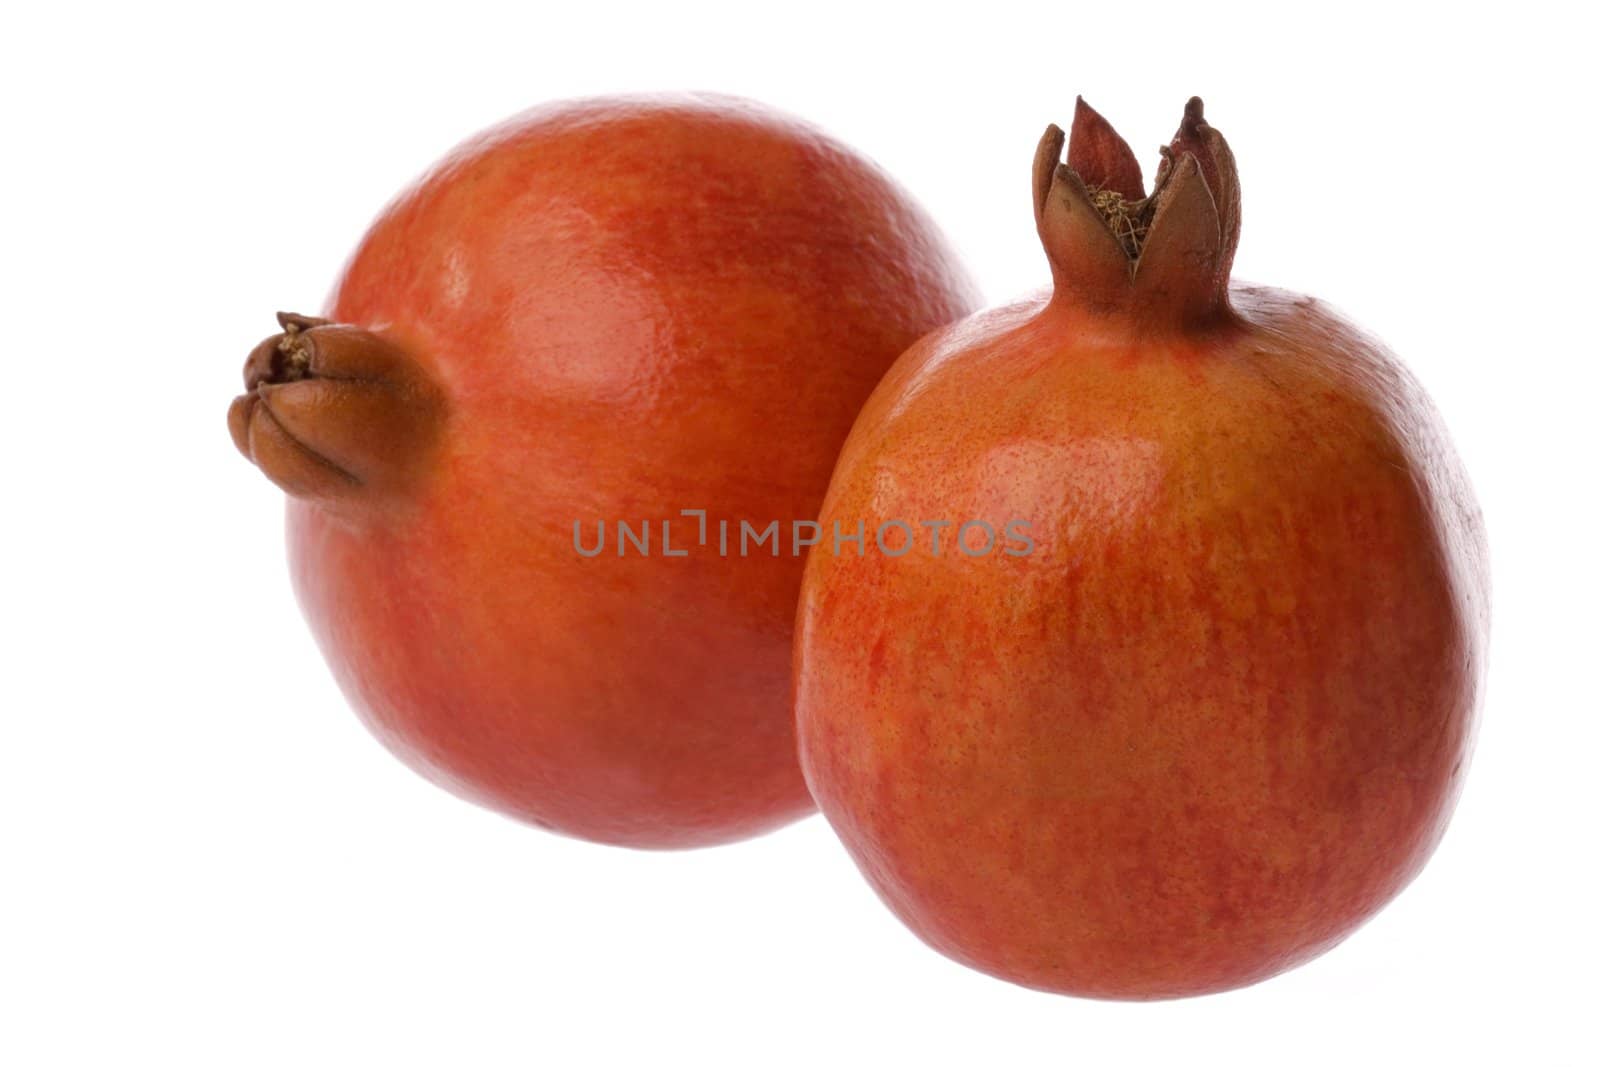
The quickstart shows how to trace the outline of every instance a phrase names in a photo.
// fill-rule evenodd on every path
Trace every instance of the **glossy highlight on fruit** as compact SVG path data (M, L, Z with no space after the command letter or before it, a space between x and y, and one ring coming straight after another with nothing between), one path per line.
M1143 999L1210 993L1258 981L1317 955L1343 939L1415 877L1439 840L1460 789L1474 731L1488 624L1486 551L1480 514L1439 418L1419 385L1389 351L1314 298L1229 280L1241 215L1234 157L1193 100L1147 194L1133 153L1081 100L1063 165L1063 132L1047 130L1033 168L1036 223L1055 278L1051 294L982 312L923 338L887 374L850 433L822 510L823 525L975 515L1028 520L1033 553L934 553L925 532L905 555L812 552L803 585L796 637L797 718L802 764L816 801L887 905L929 944L963 963L1033 988L1093 997Z
M813 809L796 762L789 691L793 614L803 560L797 553L726 558L699 544L692 512L753 521L813 519L851 419L892 360L917 337L972 310L976 293L941 234L905 193L868 161L807 125L745 101L706 97L631 97L568 102L531 111L460 146L381 214L349 262L321 318L287 315L251 356L228 420L238 448L288 494L288 538L294 589L343 691L377 736L417 770L466 797L529 822L598 841L644 847L704 846L762 832ZM652 552L579 554L574 529L650 524ZM660 541L670 521L672 556Z

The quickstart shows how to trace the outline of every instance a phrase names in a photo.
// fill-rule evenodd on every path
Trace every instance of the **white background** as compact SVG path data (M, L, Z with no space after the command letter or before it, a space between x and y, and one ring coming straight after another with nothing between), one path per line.
M53 6L2 18L0 453L4 467L0 669L0 1060L9 1063L1243 1063L1594 1062L1595 920L1596 601L1595 78L1579 7L1518 3L1494 19L1456 3L1425 14L1397 4L963 4L956 19L925 3L892 10L856 3L594 6L364 5ZM940 218L996 302L1048 279L1030 219L1029 160L1045 122L1066 122L1081 91L1123 131L1150 169L1193 92L1238 154L1246 204L1237 276L1322 295L1388 340L1433 391L1472 473L1489 523L1496 585L1490 683L1477 757L1455 823L1431 866L1398 901L1331 955L1256 988L1156 1005L1105 1004L1031 993L965 970L922 947L877 901L819 818L739 846L680 854L630 853L548 836L475 809L425 784L384 753L343 705L300 620L284 574L280 494L233 452L223 421L244 356L281 307L315 309L367 222L391 195L461 137L537 101L604 90L706 88L750 95L809 117L884 164Z

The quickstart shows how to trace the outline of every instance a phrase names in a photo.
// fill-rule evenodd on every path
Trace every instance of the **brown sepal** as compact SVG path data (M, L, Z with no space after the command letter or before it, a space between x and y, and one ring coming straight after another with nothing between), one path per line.
M1157 192L1165 184L1175 163L1188 155L1195 157L1216 206L1224 247L1224 254L1219 266L1225 273L1230 269L1241 231L1241 199L1236 161L1226 141L1219 132L1205 121L1203 101L1197 95L1187 102L1183 119L1172 141L1164 151L1157 178Z
M1164 308L1167 314L1182 320L1196 320L1206 316L1223 296L1217 287L1226 280L1218 272L1224 248L1217 210L1198 160L1192 155L1184 155L1168 173L1136 269L1134 282L1138 300L1150 306Z
M1135 155L1126 142L1105 119L1078 96L1066 160L1067 166L1074 169L1088 188L1110 190L1130 201L1141 200L1145 198L1142 171Z

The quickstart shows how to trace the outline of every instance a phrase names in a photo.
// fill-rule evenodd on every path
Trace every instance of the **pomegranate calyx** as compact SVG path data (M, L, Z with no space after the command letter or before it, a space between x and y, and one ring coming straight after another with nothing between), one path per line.
M442 394L410 355L375 333L322 319L279 312L281 332L264 340L251 351L243 370L245 392L231 403L228 416L230 432L237 449L279 487L294 496L332 500L346 498L358 491L403 489L426 467L425 458L438 437L445 407Z
M1203 102L1197 97L1189 99L1177 134L1163 152L1153 191L1146 197L1139 167L1126 143L1099 113L1078 97L1070 142L1057 126L1049 126L1038 147L1033 170L1036 221L1058 292L1066 291L1074 303L1097 313L1127 312L1140 320L1201 318L1226 311L1227 282L1239 231L1239 197L1236 165L1224 138L1204 120Z

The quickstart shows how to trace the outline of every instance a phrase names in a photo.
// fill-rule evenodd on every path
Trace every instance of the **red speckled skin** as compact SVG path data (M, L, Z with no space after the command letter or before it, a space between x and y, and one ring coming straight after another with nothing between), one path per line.
M1030 520L1032 555L968 557L931 554L929 530L904 557L813 551L803 587L796 644L798 725L803 766L817 802L888 906L934 947L971 966L1034 988L1093 997L1147 999L1213 992L1257 981L1331 948L1417 874L1438 840L1457 796L1473 732L1487 629L1487 576L1480 516L1441 426L1416 382L1383 348L1310 298L1235 285L1232 314L1206 333L1164 338L1038 300L983 313L920 341L884 379L853 430L831 484L822 521Z
M795 759L789 681L794 607L803 558L661 557L659 521L672 518L675 551L698 533L680 509L758 520L813 518L851 419L894 358L917 337L972 310L976 294L934 225L880 170L810 127L740 100L688 97L593 100L535 110L461 147L383 213L354 255L325 313L400 343L445 391L449 412L435 466L407 499L290 500L288 522L293 578L303 608L343 690L378 737L415 768L466 797L530 822L597 841L643 847L701 846L757 834L813 809ZM652 522L652 555L582 557L572 546L575 519L592 545L596 521Z

